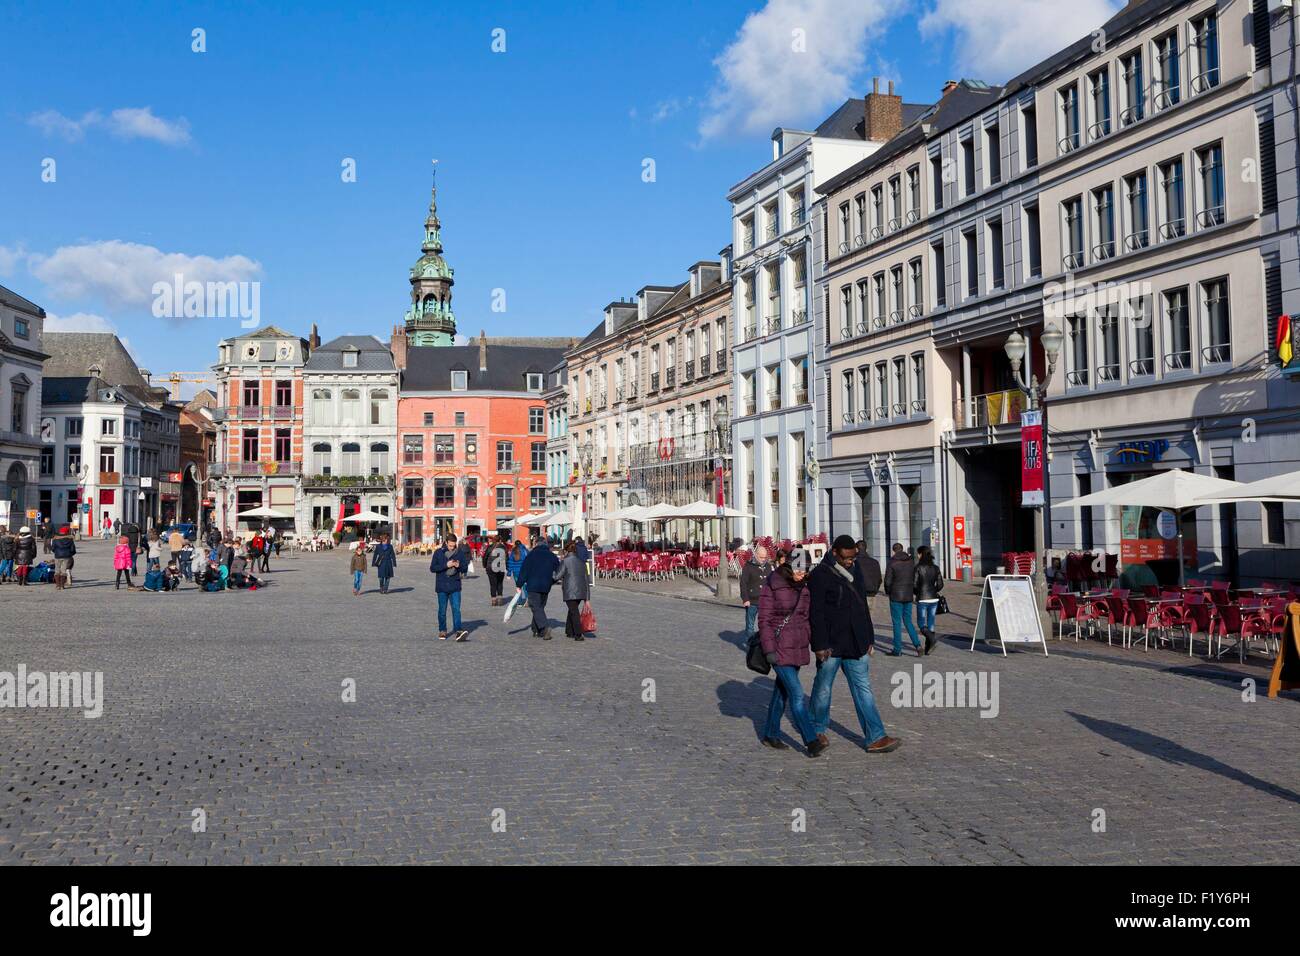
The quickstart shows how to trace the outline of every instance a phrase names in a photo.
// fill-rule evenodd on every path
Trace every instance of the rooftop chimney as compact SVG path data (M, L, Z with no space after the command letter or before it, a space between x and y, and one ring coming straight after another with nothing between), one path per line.
M487 372L487 341L485 329L481 329L479 343L479 368L480 372Z
M942 86L941 96L945 96L959 85L957 80L951 80L946 81L943 87Z
M865 98L864 139L874 142L886 142L902 130L902 104L901 97L894 94L894 84L890 81L887 94L881 94L879 90L880 85L878 77L873 79L873 89Z
M404 328L394 324L390 339L390 351L393 356L395 365L398 370L405 370L407 363L407 341Z
M311 331L309 339L309 345L312 350L314 350L318 348L320 344L320 337L319 337L317 325L314 322L311 327Z

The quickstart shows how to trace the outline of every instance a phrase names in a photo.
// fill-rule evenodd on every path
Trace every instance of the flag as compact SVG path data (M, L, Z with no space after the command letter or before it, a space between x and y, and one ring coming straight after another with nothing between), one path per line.
M1278 319L1275 346L1278 357L1282 365L1289 365L1293 356L1291 329L1291 320L1289 315L1283 315Z

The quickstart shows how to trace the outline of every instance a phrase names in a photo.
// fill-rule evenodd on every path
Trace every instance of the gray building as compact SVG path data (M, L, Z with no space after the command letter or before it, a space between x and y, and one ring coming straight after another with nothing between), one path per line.
M42 367L46 356L41 348L45 311L32 302L0 285L0 501L8 502L9 522L16 528L27 522L26 512L39 508L38 476L41 463L40 406Z

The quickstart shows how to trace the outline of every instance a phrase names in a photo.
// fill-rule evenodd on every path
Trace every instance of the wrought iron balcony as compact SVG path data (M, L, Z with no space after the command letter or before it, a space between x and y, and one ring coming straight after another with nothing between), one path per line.
M702 377L710 375L710 366L711 360L709 355L703 355L699 361L699 372Z
M649 391L656 392L659 390L660 382L660 372L652 372L650 375L650 387Z
M359 490L378 489L392 489L395 485L394 475L389 474L347 475L317 474L304 476L303 485L305 489L355 489Z
M233 476L250 477L254 476L299 475L302 471L301 462L291 461L282 462L270 461L241 461L237 462L215 462L209 464L209 475L216 477Z
M685 362L684 375L684 381L689 382L693 381L695 377L695 364L694 360L688 360Z
M675 367L668 367L665 372L665 388L673 388L676 383L676 371Z
M727 353L725 349L719 349L716 354L716 370L719 374L725 372L727 368Z

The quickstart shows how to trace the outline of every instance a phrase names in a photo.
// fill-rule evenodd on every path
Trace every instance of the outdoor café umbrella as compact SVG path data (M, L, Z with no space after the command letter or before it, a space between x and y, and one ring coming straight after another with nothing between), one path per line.
M345 522L376 523L387 523L391 520L389 516L378 513L372 510L366 510L354 514L346 515L341 519Z
M539 526L560 525L566 525L574 523L571 513L567 511L558 511L543 515L536 521Z
M1203 500L1207 495L1232 491L1242 488L1241 483L1181 470L1167 470L1150 477L1071 499L1052 503L1052 508L1099 507L1113 506L1150 507L1171 512L1175 515L1177 524L1179 578L1181 586L1185 579L1182 524L1183 514L1209 502Z
M703 500L679 507L676 517L691 518L702 522L720 518L717 504ZM733 518L751 518L756 516L732 508L724 507L721 516L722 520ZM724 522L719 529L719 540L724 548L726 544L726 530Z
M294 516L286 514L266 506L260 506L243 512L238 513L236 517L241 519L268 518L273 518L288 519Z
M1203 503L1212 504L1248 501L1273 502L1300 501L1300 471L1294 471L1251 482L1243 483L1233 489L1211 493L1205 496Z

